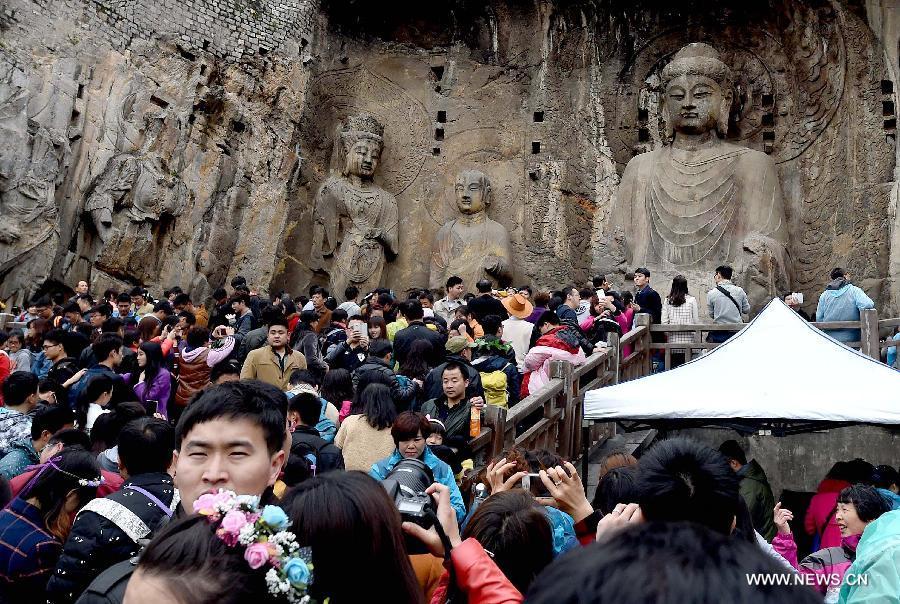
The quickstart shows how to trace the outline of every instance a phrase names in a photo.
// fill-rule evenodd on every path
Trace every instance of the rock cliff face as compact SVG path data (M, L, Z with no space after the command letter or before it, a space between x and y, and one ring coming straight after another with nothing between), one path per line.
M114 284L179 285L201 299L232 274L244 273L255 287L299 293L312 283L329 283L330 275L311 266L313 198L320 184L339 169L337 132L347 116L369 112L385 125L384 151L375 181L397 198L401 220L399 254L385 269L386 284L396 287L428 285L429 251L440 226L454 215L454 176L468 167L484 171L491 179L494 201L488 213L511 234L513 280L551 286L586 278L591 271L624 272L596 254L623 167L633 155L662 145L664 127L659 114L659 71L675 51L693 40L713 43L737 76L729 140L768 153L776 162L789 223L792 289L804 292L811 307L832 266L844 265L882 306L892 303L898 262L892 260L896 109L894 78L885 57L896 55L898 10L890 1L868 9L857 1L771 0L762 4L601 0L579 2L438 0L362 3L351 0L8 0L0 15L0 299L15 300L88 277L95 291Z

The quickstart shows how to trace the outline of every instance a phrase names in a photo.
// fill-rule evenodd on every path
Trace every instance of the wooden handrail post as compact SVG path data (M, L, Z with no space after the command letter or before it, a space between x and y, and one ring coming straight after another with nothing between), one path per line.
M574 421L575 417L574 402L577 398L577 386L573 378L573 365L567 361L552 361L550 365L550 373L551 377L564 380L564 385L557 401L562 404L556 405L563 408L562 423L558 440L559 444L558 454L565 458L572 458L573 433L575 429Z
M612 376L611 385L619 384L620 378L621 351L620 334L610 331L608 335L607 343L609 347L608 357L609 359L609 370Z
M496 405L486 405L483 412L485 424L492 428L492 436L491 441L486 459L490 461L494 459L505 448L505 444L507 416L507 409Z
M646 331L641 336L640 340L641 350L643 351L642 368L643 370L640 377L649 375L651 371L651 357L652 351L650 346L651 340L650 328L651 322L651 316L646 313L639 313L634 316L633 325L635 327L641 326L646 327Z
M861 336L861 352L876 360L880 360L880 351L877 309L865 309L860 312Z

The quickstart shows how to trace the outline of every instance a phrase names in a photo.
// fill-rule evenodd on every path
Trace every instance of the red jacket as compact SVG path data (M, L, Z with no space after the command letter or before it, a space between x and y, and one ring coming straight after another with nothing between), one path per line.
M842 489L851 485L845 481L826 478L820 482L816 495L812 498L806 514L804 525L806 532L811 535L818 534L822 535L819 548L824 549L831 547L839 547L841 543L841 537L839 528L836 523L834 511L836 507L838 495Z
M521 604L525 598L512 584L485 551L479 542L473 538L469 538L452 550L451 559L455 573L457 585L467 596L469 604ZM446 571L441 578L441 583L435 591L431 600L431 604L445 603L448 575Z

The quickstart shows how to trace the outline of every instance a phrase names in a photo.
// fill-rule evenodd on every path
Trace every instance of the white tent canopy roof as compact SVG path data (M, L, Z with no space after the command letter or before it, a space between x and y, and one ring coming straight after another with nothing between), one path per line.
M592 390L585 394L583 418L597 420L791 420L888 424L900 425L900 407L895 400L900 388L900 373L836 341L809 324L778 299L773 299L758 316L739 333L707 354L675 369L616 385Z

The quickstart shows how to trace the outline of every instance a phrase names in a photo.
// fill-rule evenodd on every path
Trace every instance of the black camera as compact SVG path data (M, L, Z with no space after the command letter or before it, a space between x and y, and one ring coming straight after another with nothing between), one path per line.
M402 459L391 471L382 482L389 496L393 499L403 521L414 523L427 530L433 526L436 513L434 502L430 495L424 491L434 483L434 478L431 470L423 461L416 459ZM406 541L407 553L412 554L427 553L427 548L419 540L406 535Z

